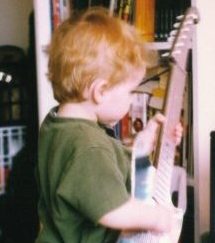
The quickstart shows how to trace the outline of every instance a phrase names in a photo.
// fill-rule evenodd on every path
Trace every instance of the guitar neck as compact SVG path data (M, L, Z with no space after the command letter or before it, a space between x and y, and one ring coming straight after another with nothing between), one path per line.
M164 108L164 114L166 117L166 121L161 130L160 135L158 140L158 144L155 157L155 167L157 168L156 181L154 191L154 196L155 200L161 202L165 202L170 200L170 191L172 170L174 165L175 151L176 146L173 140L172 135L177 124L179 123L180 119L183 101L185 85L186 77L186 73L182 67L177 64L172 64L171 70L169 76L168 86L167 91Z
M154 188L153 198L157 201L161 203L165 203L171 201L171 196L170 192L171 184L171 177L174 164L176 146L173 140L173 136L174 130L176 126L180 120L184 94L186 78L186 70L188 54L191 44L193 29L194 25L199 22L199 16L198 12L196 8L190 7L186 12L184 16L182 16L182 23L176 25L178 29L173 35L174 39L170 52L166 53L170 63L170 71L168 79L168 85L165 99L164 108L164 114L166 117L166 121L162 127L160 133L157 145L157 149L155 153L155 164L154 164L157 169Z
M176 146L175 141L173 141L173 134L176 126L180 120L186 80L186 66L192 33L192 27L199 19L197 8L189 8L182 17L182 21L176 33L176 37L169 53L166 53L169 58L170 64L170 71L167 78L168 84L163 112L166 117L166 122L162 125L157 144L157 148L155 154L155 161L154 165L156 168L155 180L153 184L153 189L152 196L150 192L150 200L152 198L160 204L164 204L171 203L171 195L170 191L172 178L171 179L174 162ZM183 217L183 209L178 210L177 217L178 220L177 225L173 225L174 231L170 234L155 234L152 232L141 232L125 238L126 242L178 242L182 225ZM138 195L145 186L143 180L140 179L142 175L140 171L136 170L137 165L142 164L142 158L144 155L142 147L143 143L141 133L136 139L134 144L132 156L132 189L133 195L141 197L143 195ZM138 173L135 179L135 171ZM174 239L171 238L174 234Z

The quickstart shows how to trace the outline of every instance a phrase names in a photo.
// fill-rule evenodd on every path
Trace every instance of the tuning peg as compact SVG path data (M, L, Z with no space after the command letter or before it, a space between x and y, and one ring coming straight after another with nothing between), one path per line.
M193 14L194 15L191 15L187 16L187 18L190 23L191 26L193 23L196 24L200 21L199 20L198 16ZM194 18L194 16L195 16L195 17Z
M161 57L165 58L170 56L170 53L168 52L164 52L166 53L161 54Z
M170 36L176 36L177 32L177 30L173 30L170 32Z
M190 7L187 11L186 17L187 16L189 18L193 19L193 23L196 24L200 21L200 17L198 9L194 7Z
M184 45L184 43L183 42L179 42L175 44L175 47L183 47Z
M180 22L176 22L178 23L173 24L173 27L177 29L180 27L181 23Z
M180 30L183 32L189 32L190 30L190 28L186 27L184 27Z
M184 26L191 25L193 24L193 20L192 22L190 19L184 22Z
M189 14L188 13L187 17L191 17L190 18L198 20L199 18L199 16L197 14L193 13Z
M171 37L168 37L167 41L171 43L175 40L175 37L173 36L169 36Z
M182 20L184 17L184 15L180 15L175 18L178 20Z
M184 40L188 38L186 35L182 35L178 38L181 39L183 39Z
M182 50L178 49L172 52L173 57L174 56L181 54L181 51Z

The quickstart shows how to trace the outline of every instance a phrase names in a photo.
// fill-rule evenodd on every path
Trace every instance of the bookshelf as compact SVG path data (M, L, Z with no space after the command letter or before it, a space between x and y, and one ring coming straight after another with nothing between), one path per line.
M212 77L214 72L212 63L215 55L214 46L215 34L210 31L204 31L207 30L213 29L213 24L215 20L215 16L213 12L215 8L215 2L208 0L203 1L197 0L192 0L192 5L196 6L200 9L201 19L202 19L197 31L195 38L195 50L193 54L193 121L194 141L194 162L195 166L194 171L194 177L188 178L189 183L195 186L195 241L196 243L200 242L201 235L209 230L209 177L210 166L209 143L209 135L211 130L214 130L215 118L215 114L213 105L215 101L214 91L215 89L215 83ZM41 1L39 0L34 0L36 31L37 57L38 90L39 110L39 121L41 122L50 108L57 103L53 99L51 88L46 77L47 58L44 49L49 42L51 36L50 13L50 5L48 0ZM169 48L169 44L167 42L157 42L149 43L150 47L160 50Z

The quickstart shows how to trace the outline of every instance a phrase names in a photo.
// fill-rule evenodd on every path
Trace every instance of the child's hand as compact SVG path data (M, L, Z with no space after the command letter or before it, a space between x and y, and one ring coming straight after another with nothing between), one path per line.
M141 156L146 156L150 154L153 150L154 149L157 136L157 132L159 125L165 122L165 117L161 114L159 113L157 114L149 120L144 130L138 133L137 137L135 138L134 145L136 150L136 154L138 154ZM179 136L178 133L178 129L177 132L177 137Z
M183 133L183 128L181 123L178 123L174 131L173 138L176 145L179 145L181 141Z
M152 230L156 232L157 233L170 233L174 224L174 208L172 207L165 207L160 205L156 205L155 208L155 221L156 219L154 226Z
M146 156L148 155L154 150L156 142L158 129L161 124L165 123L166 119L165 116L160 113L157 113L156 115L149 120L144 130L138 133L137 137L135 138L134 145L136 150L136 154L138 154L141 156ZM173 134L170 136L173 136L173 142L177 145L179 145L181 141L183 133L183 128L181 123L179 122L175 128Z
M153 230L156 233L165 233L166 235L166 240L168 240L163 242L166 242L177 243L180 236L181 230L182 229L183 217L184 213L183 210L175 208L173 205L169 205L169 207L165 207L158 204L154 207L156 207L155 214L155 222Z

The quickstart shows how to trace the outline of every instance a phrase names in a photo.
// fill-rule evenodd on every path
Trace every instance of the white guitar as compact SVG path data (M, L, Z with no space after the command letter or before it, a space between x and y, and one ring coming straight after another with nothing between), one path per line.
M179 122L182 108L186 77L187 58L191 44L192 36L194 25L199 21L199 17L197 9L193 7L187 9L185 15L178 17L179 22L174 26L178 29L171 32L171 39L173 39L172 47L169 52L164 54L169 60L170 69L168 79L168 83L163 112L167 119L161 129L158 141L158 145L156 150L155 163L154 165L156 169L155 175L153 181L152 192L149 198L149 201L165 205L172 205L171 195L170 191L171 185L171 177L174 164L175 150L176 146L171 137L173 130ZM171 232L171 235L163 234L155 234L152 232L141 232L136 234L122 235L117 243L174 243L178 242L180 236L182 225L184 212L182 209L176 208L175 216L177 220L177 225L174 225L174 232ZM133 152L133 171L137 171L138 164L140 164L143 156L141 153L141 139L137 139L134 145ZM142 185L138 185L138 174L133 175L132 185L135 197L139 197L136 192L142 192Z

